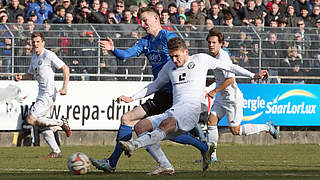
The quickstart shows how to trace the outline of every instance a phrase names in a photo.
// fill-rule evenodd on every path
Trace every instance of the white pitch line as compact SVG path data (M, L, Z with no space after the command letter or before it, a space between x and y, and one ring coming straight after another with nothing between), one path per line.
M10 168L6 169L4 168L0 168L0 171L13 171L20 172L18 171L23 172L67 172L70 170L63 170L59 169L61 170L55 169L18 169Z

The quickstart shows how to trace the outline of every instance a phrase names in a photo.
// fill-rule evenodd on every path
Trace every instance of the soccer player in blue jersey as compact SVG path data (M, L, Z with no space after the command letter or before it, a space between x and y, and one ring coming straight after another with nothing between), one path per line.
M117 49L114 45L113 41L108 37L105 41L100 41L100 45L105 49L112 51L115 56L123 60L131 57L140 56L142 53L146 55L152 67L152 72L155 80L157 78L159 73L162 68L170 59L167 46L167 41L172 38L177 37L177 35L172 32L162 29L159 16L156 10L149 7L141 8L141 26L146 31L147 35L140 40L131 48L124 50ZM119 141L127 141L131 139L132 135L132 128L137 122L145 117L163 113L166 110L172 106L172 87L171 83L168 83L155 93L153 99L149 99L143 104L124 114L121 118L121 123L117 137L117 143L113 153L110 157L102 160L91 158L92 164L98 169L107 172L114 172L118 161L123 151L118 144ZM172 140L183 144L189 144L194 146L200 150L204 157L210 150L206 143L202 142L195 138L187 134L184 134ZM147 150L158 163L169 161L166 159L155 159L160 154L164 154L158 147L148 146ZM145 132L144 127L139 127L139 131ZM157 156L153 155L157 152Z

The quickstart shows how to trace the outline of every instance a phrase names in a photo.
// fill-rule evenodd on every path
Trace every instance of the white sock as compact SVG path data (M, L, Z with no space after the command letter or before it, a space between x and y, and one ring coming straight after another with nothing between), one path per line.
M269 131L269 126L265 124L245 124L240 126L240 130L239 134L240 136L243 135L247 136L249 135L256 134L263 131Z
M58 153L62 152L61 151L55 139L55 138L54 134L52 130L46 130L42 131L42 134L45 140L48 144L52 151L53 152Z
M216 149L215 150L212 154L211 156L212 158L216 158L216 154L217 144L219 138L218 127L216 126L212 126L208 125L207 134L207 142L210 147L213 143L214 144Z
M162 150L159 143L154 143L156 144L153 144L146 147L149 147L149 151L148 152L153 155L152 156L158 163L160 167L166 167L164 168L172 167L172 164L171 164Z
M162 130L158 128L151 132L149 132L139 137L133 141L134 146L135 144L135 149L137 149L142 147L146 147L147 145L151 145L159 142L165 138L166 136L165 132Z
M62 120L58 120L50 119L45 117L41 117L36 120L37 121L37 125L41 127L45 127L58 126L62 126L63 124Z

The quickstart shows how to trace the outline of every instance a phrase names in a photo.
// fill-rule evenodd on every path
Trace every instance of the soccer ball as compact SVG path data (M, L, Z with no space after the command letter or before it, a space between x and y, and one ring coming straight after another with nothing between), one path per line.
M85 174L89 171L91 163L87 155L81 152L78 152L71 155L68 160L68 167L70 171L74 173L79 175L84 174Z

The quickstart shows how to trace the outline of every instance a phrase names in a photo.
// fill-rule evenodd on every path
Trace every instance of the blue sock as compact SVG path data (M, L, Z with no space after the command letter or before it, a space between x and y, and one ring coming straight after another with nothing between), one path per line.
M200 153L206 153L204 152L208 151L208 146L206 142L203 142L192 136L188 133L184 133L186 134L183 134L173 139L172 140L172 141L182 144L186 144L191 145L195 147L199 150L202 152Z
M121 140L126 141L130 140L132 136L132 128L131 126L123 125L121 124L119 128L119 129L116 141L117 141L115 148L111 156L108 158L110 163L110 166L115 167L116 167L118 161L123 151L120 147L118 142Z

